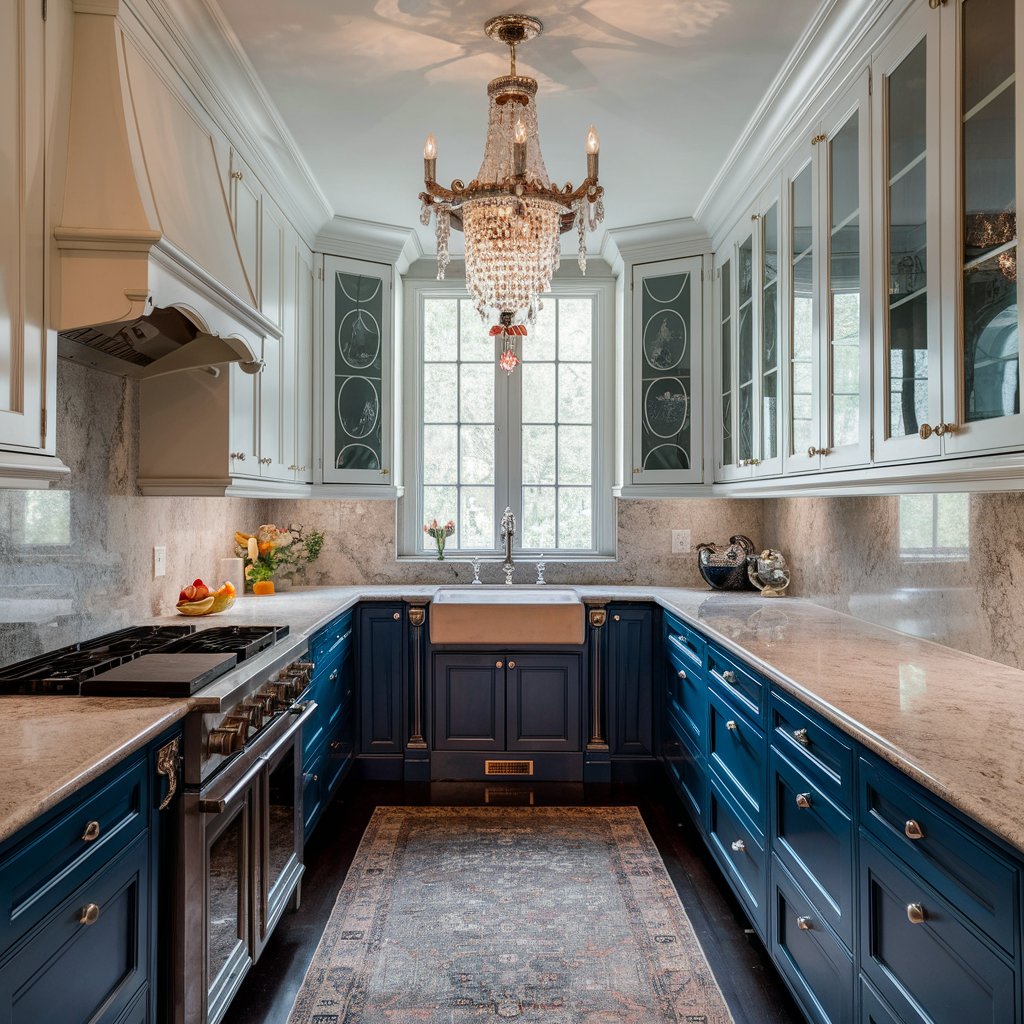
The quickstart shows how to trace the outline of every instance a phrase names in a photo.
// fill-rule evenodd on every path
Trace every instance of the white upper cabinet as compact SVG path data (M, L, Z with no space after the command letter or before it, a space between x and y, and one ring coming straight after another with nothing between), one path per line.
M632 266L632 394L631 398L632 482L635 486L696 483L703 481L702 420L702 257L698 256Z
M940 257L939 223L941 211L939 138L940 134L940 15L921 2L875 57L876 102L874 124L875 172L875 286L876 290L875 461L915 460L940 454L940 438L932 429L941 422L942 384Z
M388 265L333 256L324 256L323 373L323 482L356 485L370 492L393 485L392 373L393 359L393 268Z
M944 301L942 305L943 359L942 422L928 421L936 434L941 432L944 455L1024 448L1024 420L1020 411L1019 302L1017 210L1024 195L1024 165L1020 114L1024 92L1022 49L1024 10L1012 0L957 0L942 10L943 102L942 164L943 168L942 236Z
M830 105L792 157L785 173L787 289L785 316L789 370L786 473L809 472L865 465L870 461L870 398L871 336L869 292L870 221L866 211L870 184L869 72L865 69L850 89Z
M56 380L55 348L49 346L45 300L46 263L48 252L43 166L46 112L44 24L39 3L13 0L0 9L0 240L0 485L35 486L67 470L54 456L54 397Z

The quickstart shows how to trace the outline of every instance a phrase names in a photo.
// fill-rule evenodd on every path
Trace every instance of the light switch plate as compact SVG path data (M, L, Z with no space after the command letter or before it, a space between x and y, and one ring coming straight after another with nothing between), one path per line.
M672 554L685 554L689 552L691 548L691 532L688 528L681 530L671 530L672 544L671 548Z
M166 568L167 550L165 546L154 546L153 553L153 570L154 578L158 578L166 576Z

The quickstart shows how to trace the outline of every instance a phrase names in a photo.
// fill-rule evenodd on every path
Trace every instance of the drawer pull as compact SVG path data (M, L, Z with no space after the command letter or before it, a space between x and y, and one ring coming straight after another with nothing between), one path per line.
M399 612L394 612L392 616L393 620L399 620L401 616Z
M736 680L736 676L734 672L730 670L727 670L722 673L722 677L724 681L731 684L735 684Z
M907 913L908 921L912 924L922 924L926 919L926 912L922 904L918 903L910 903L907 907Z
M807 916L798 916L796 920L797 925L800 930L808 931L812 929L813 923L811 917Z
M793 736L796 741L805 746L809 746L811 742L806 728L800 728L793 731Z
M746 851L746 844L742 839L738 839L731 843L731 848L734 852L741 853Z
M92 842L98 838L101 830L100 823L96 819L88 822L82 835L81 839L85 842Z
M339 670L335 669L329 676L329 682L335 682L338 678L339 674Z
M799 793L796 797L796 804L798 808L807 809L811 807L812 803L812 798L811 793Z
M913 840L918 840L924 838L924 833L922 828L918 822L912 818L906 821L904 830L906 838Z
M337 750L343 745L341 740L335 740L331 742L330 746L332 750Z
M680 669L677 674L680 679L686 680L687 676L685 670Z
M87 926L94 924L98 919L100 915L100 907L94 903L90 903L81 909L79 920L80 924Z
M726 728L730 731L736 731L738 728L737 722L734 720L728 720L726 723Z

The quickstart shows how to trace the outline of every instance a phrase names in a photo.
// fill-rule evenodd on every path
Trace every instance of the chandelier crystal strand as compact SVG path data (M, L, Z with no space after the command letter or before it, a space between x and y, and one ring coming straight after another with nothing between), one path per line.
M443 279L449 260L449 239L452 226L465 232L466 285L482 318L487 319L489 309L498 313L506 329L516 316L534 322L560 263L560 234L576 228L578 235L578 261L582 272L586 271L586 233L604 221L603 189L598 182L599 137L591 124L585 139L587 176L577 189L570 184L561 189L549 178L541 152L536 105L537 80L516 72L516 47L540 34L543 28L539 20L525 15L503 15L486 22L485 34L510 46L511 72L488 83L488 121L483 160L476 177L467 185L456 179L448 189L436 182L437 142L430 134L424 147L423 223L427 224L432 209L436 218L438 279ZM516 363L513 342L507 360L509 373Z

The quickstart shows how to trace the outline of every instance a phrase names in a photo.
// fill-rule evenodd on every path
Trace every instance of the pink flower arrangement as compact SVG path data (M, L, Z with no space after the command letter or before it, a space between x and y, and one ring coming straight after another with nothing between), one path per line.
M452 519L443 525L439 525L436 518L422 527L425 534L433 538L436 544L438 553L438 560L444 560L444 550L446 539L454 534L455 530L455 524Z

